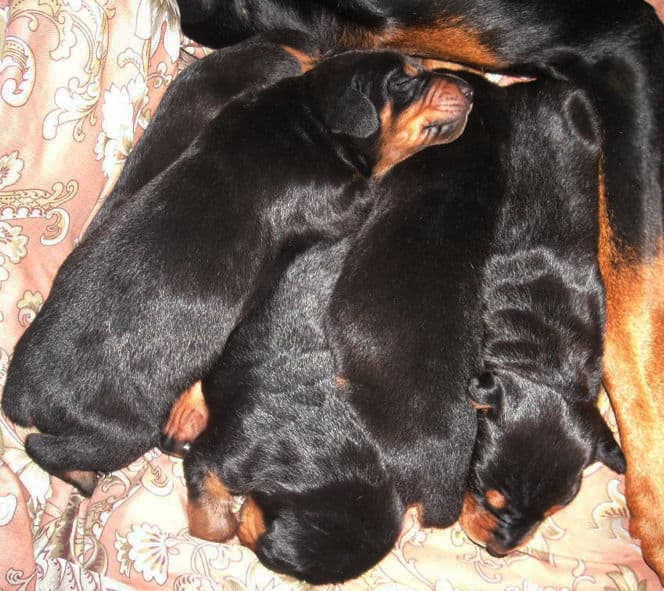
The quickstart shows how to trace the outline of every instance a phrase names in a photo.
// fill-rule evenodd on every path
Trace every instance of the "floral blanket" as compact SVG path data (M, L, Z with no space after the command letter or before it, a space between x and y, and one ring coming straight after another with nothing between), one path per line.
M4 379L14 343L42 306L55 272L114 183L129 152L148 123L164 90L185 64L204 52L180 37L177 8L172 0L8 0L0 0L0 384ZM63 482L51 478L28 459L21 444L25 434L0 416L0 590L135 590L172 589L177 591L300 589L308 585L269 572L250 551L233 542L224 545L204 542L188 535L185 510L186 496L181 462L153 450L122 471L104 477L91 499L85 499ZM643 591L661 589L655 574L643 563L638 545L627 534L628 515L623 492L623 479L596 464L588 468L580 495L570 506L547 521L527 547L506 559L493 558L470 542L457 524L445 530L421 529L414 514L409 514L397 547L380 564L360 578L337 587L347 589L428 589L452 591L501 589L506 591L569 590ZM604 397L604 411L611 413Z

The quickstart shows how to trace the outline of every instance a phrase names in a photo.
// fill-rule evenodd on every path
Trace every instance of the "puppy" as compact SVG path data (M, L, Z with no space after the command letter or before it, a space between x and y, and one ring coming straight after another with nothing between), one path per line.
M95 482L91 472L116 470L159 442L159 430L178 394L207 373L224 348L229 335L297 252L342 231L363 210L369 174L382 174L399 161L429 145L449 140L462 133L471 104L469 86L459 79L425 72L395 52L350 52L325 62L301 77L289 78L259 92L243 96L225 107L177 160L113 210L113 216L86 237L62 265L44 307L17 345L8 374L1 408L16 424L36 426L42 433L28 436L25 449L38 464L89 493Z
M380 181L375 211L360 232L345 261L329 303L327 330L337 363L343 395L349 399L379 447L404 505L418 505L423 525L445 527L455 522L461 512L476 431L476 417L467 397L467 384L480 364L480 270L485 261L501 198L500 171L495 134L490 134L492 111L483 109L484 102L492 102L480 92L464 135L448 147L428 149L396 167ZM472 86L488 92L479 78Z
M604 293L598 266L599 214L598 209L601 132L594 109L585 93L571 85L553 81L544 81L494 92L503 96L487 113L505 117L505 135L500 148L502 170L503 196L495 231L489 245L489 255L481 274L481 316L483 327L480 370L470 383L470 398L478 413L478 429L461 523L468 535L496 556L503 556L525 542L543 519L569 503L578 492L584 468L599 460L615 471L625 472L625 458L596 407L602 372Z
M183 457L188 490L190 534L221 542L237 532L242 543L255 551L261 562L271 569L316 584L341 582L359 575L379 561L393 547L400 532L404 509L375 442L335 380L334 362L323 329L326 305L350 239L322 243L298 256L262 306L249 316L231 336L220 361L202 382L210 417L209 425L193 443L190 452ZM232 494L247 494L238 522L231 510Z

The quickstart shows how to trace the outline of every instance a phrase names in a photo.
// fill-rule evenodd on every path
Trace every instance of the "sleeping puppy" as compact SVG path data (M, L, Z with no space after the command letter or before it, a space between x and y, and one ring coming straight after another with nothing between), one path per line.
M525 542L543 519L569 503L579 491L584 468L598 460L619 473L625 472L625 458L596 407L602 372L604 294L598 267L600 138L601 134L593 109L585 93L564 83L542 81L505 90L506 140L502 147L504 194L496 229L481 279L483 333L480 370L470 383L470 397L478 413L478 432L472 460L468 495L465 500L461 523L468 535L496 556L502 556Z
M171 165L185 150L209 122L213 120L230 100L242 93L268 87L282 79L299 75L311 68L319 57L319 49L306 33L289 30L277 30L256 35L231 47L216 51L188 66L169 86L154 114L153 119L131 152L116 184L88 227L88 234L104 223L115 208L129 199L149 181Z
M404 510L377 446L335 380L334 362L323 329L326 305L348 246L348 238L339 242L324 242L304 252L293 262L264 305L246 319L231 336L221 359L202 383L210 415L209 424L183 459L188 491L188 514L191 535L222 542L237 533L242 543L254 550L263 564L272 569L316 584L340 582L357 576L378 562L394 545L401 529ZM231 510L232 494L247 494L238 522Z
M330 300L327 330L336 359L344 396L349 399L379 447L404 505L418 505L424 526L447 527L457 520L461 511L476 430L476 418L467 396L467 384L480 365L480 278L477 271L485 262L501 198L499 162L492 125L493 110L485 107L493 97L479 78L471 84L480 91L463 136L452 145L428 150L397 166L382 179L378 189L377 206L349 252Z
M27 436L26 451L38 464L89 494L95 483L94 471L110 471L122 467L159 442L159 430L178 394L205 375L223 350L229 335L297 252L344 230L364 209L370 174L382 174L400 160L429 145L449 140L463 131L471 104L469 86L460 79L423 71L396 52L350 52L331 59L302 76L286 79L258 93L246 94L226 107L173 163L117 207L107 221L89 234L62 265L42 310L17 344L2 400L2 409L16 424L36 427L43 433Z

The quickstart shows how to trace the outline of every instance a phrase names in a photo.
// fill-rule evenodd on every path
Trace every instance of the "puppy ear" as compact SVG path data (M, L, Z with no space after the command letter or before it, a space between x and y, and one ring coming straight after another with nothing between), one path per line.
M565 101L563 110L567 123L571 128L575 136L588 146L592 148L599 148L601 140L601 130L598 116L594 107L586 93L579 89L575 89Z
M626 459L622 451L609 428L601 416L599 417L600 425L600 431L596 446L594 460L599 461L603 463L612 470L620 474L624 474L626 470Z
M343 134L362 139L368 138L380 129L380 123L377 111L373 104L361 90L351 85L346 88L342 93L328 98L323 106L324 112L324 121L333 133Z
M471 400L471 404L475 409L485 411L497 409L502 399L503 392L503 388L499 378L492 373L488 372L484 372L478 377L471 380L469 387L469 392Z

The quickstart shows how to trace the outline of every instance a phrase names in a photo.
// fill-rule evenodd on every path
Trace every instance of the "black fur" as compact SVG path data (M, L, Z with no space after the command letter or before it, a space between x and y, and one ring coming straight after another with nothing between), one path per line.
M277 30L256 35L237 45L216 51L186 67L172 82L157 108L150 124L132 150L112 191L85 231L89 234L101 225L118 205L131 198L133 194L167 168L180 156L196 137L221 111L230 100L245 92L252 92L269 86L282 79L299 75L301 71L300 63L282 47L287 46L315 59L321 52L311 37L299 31Z
M266 517L267 532L259 538L256 553L268 567L316 583L341 581L356 576L377 562L394 545L406 504L422 504L427 525L448 526L459 517L475 435L476 420L465 389L479 362L479 275L472 270L483 263L499 200L491 172L496 173L497 157L481 120L474 114L468 129L453 145L428 149L391 170L371 192L372 213L364 225L361 218L346 226L347 238L321 244L298 257L263 304L234 331L218 363L203 383L210 414L209 427L194 443L184 465L191 500L202 496L206 474L213 473L234 492L251 495ZM340 365L343 369L342 383L336 383ZM358 368L348 358L358 354ZM412 331L413 324L427 329ZM365 348L352 347L359 340Z
M601 359L603 295L596 264L599 126L584 92L556 81L502 90L474 77L475 105L464 135L450 146L429 149L395 167L376 185L373 210L356 237L312 249L296 261L263 306L237 329L204 387L212 413L209 428L195 443L185 463L191 499L198 496L203 475L213 472L234 491L252 495L267 517L268 531L258 542L257 554L268 567L316 582L343 580L369 567L391 546L402 507L419 503L425 525L448 526L458 518L468 486L484 509L497 516L496 539L520 541L552 507L567 503L577 492L583 467L597 458L618 469L624 468L623 456L595 407ZM539 324L526 348L507 347L521 365L531 369L530 382L499 396L498 377L515 384L514 367L502 368L488 352L496 339L518 338ZM365 521L381 517L348 499L340 505L335 485L356 489L358 474L372 505L391 517L383 531ZM550 264L541 284L528 285L529 278L540 278L541 264L528 265L531 248L548 249ZM500 512L489 506L485 494L490 489L501 492L509 503ZM510 258L512 275L495 274L505 256ZM509 549L490 539L483 540L494 554ZM477 420L471 403L482 405L479 436L476 443ZM364 528L373 532L375 546L360 537ZM513 310L510 295L521 299L522 311ZM530 214L536 195L546 204Z
M467 383L478 367L481 328L478 269L483 265L500 201L499 160L486 119L494 116L480 92L464 134L452 145L429 149L394 168L382 181L378 189L378 205L349 252L332 296L327 324L339 372L348 383L345 393L379 444L404 504L421 504L423 522L429 526L449 526L458 518L467 484L467 475L477 424L466 394ZM481 80L473 85L482 90Z
M321 240L339 235L363 207L369 175L383 148L380 125L375 127L377 115L387 109L396 118L400 109L425 98L431 85L446 84L462 97L463 82L422 72L413 77L404 73L405 58L393 52L352 52L330 59L303 76L285 79L262 91L246 94L226 106L175 161L126 199L119 199L102 224L91 231L60 268L45 306L17 344L8 375L1 408L18 425L35 425L42 433L28 436L25 446L29 455L50 472L69 478L68 470L109 471L123 466L159 442L159 429L180 392L204 376L221 353L229 335L297 252ZM469 104L459 102L454 114L457 131L463 129ZM343 91L353 87L352 97Z

